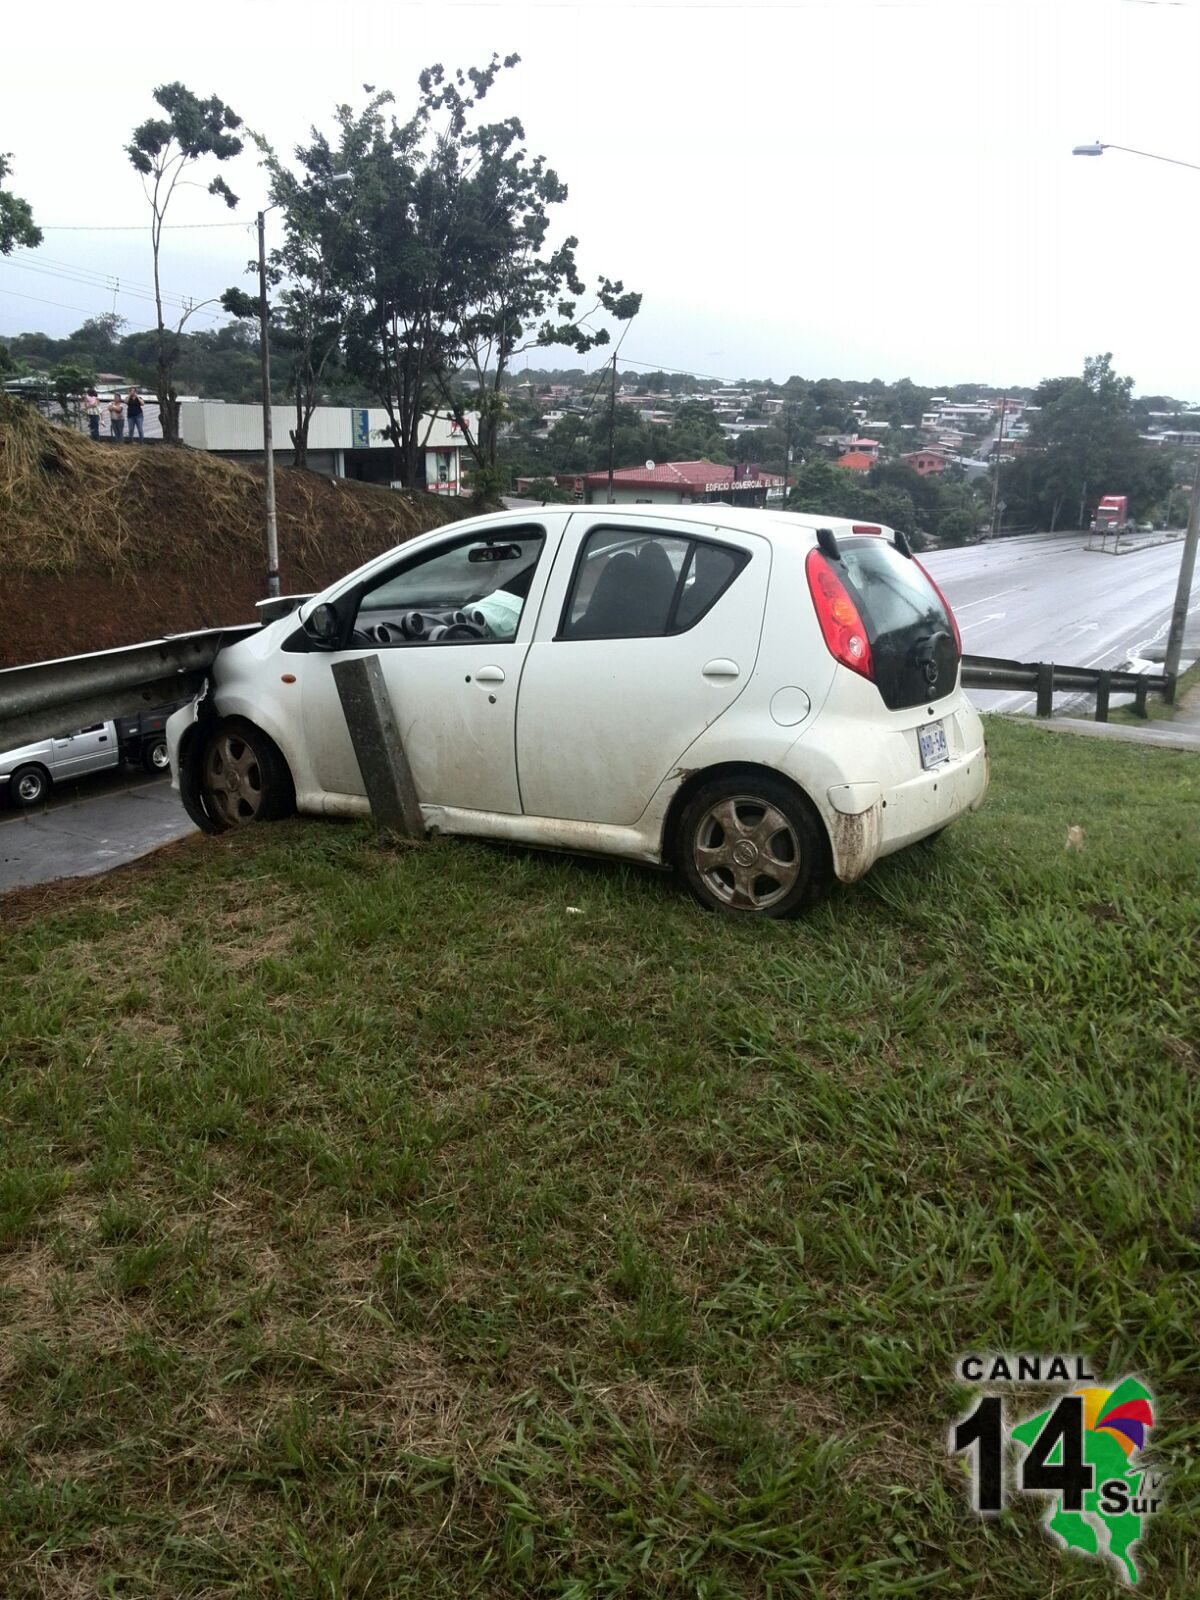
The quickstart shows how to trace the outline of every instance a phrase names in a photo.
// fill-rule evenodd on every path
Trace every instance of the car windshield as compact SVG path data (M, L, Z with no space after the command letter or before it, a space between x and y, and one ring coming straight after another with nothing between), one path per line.
M359 614L405 610L459 608L471 605L498 591L525 592L542 544L542 537L525 534L512 539L473 542L453 547L428 560L396 574L363 597Z

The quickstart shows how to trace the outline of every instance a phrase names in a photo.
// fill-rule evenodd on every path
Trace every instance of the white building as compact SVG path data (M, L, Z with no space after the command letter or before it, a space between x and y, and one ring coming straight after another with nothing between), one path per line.
M385 484L395 480L393 445L382 435L389 422L384 408L318 406L312 413L308 433L307 467L324 475ZM203 400L184 402L180 409L180 438L188 446L241 462L263 458L263 413L258 404L231 404ZM424 458L424 486L432 493L459 495L464 437L455 419L443 413L422 418L420 437ZM287 405L272 406L272 442L276 465L289 465L294 454L289 432L297 425L295 407ZM468 413L467 424L473 431L478 418Z

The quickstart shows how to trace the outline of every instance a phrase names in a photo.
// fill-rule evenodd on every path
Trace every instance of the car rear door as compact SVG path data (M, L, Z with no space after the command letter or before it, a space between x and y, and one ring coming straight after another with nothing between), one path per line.
M647 515L644 523L609 517L599 509L572 517L559 549L521 681L517 712L517 769L523 811L530 815L631 826L688 747L737 700L750 680L757 658L770 565L770 544L763 538L710 525Z

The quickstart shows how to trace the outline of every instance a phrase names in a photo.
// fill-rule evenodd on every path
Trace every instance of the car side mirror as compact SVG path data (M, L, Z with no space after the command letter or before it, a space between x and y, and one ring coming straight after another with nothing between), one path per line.
M303 623L304 632L316 642L328 648L335 647L338 642L340 631L340 623L336 609L332 604L325 602L316 606Z

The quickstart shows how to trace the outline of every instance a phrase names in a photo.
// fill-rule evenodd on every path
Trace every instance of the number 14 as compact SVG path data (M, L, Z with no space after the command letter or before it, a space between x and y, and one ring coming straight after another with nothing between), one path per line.
M1060 1398L1020 1467L1020 1486L1023 1491L1052 1491L1061 1494L1063 1510L1080 1511L1083 1507L1083 1495L1094 1487L1094 1468L1083 1460L1083 1399L1076 1395ZM1001 1397L985 1395L969 1416L955 1427L954 1449L957 1454L977 1444L975 1483L977 1509L982 1513L997 1513L1004 1507L1003 1421ZM1061 1461L1051 1464L1049 1457L1061 1440Z

